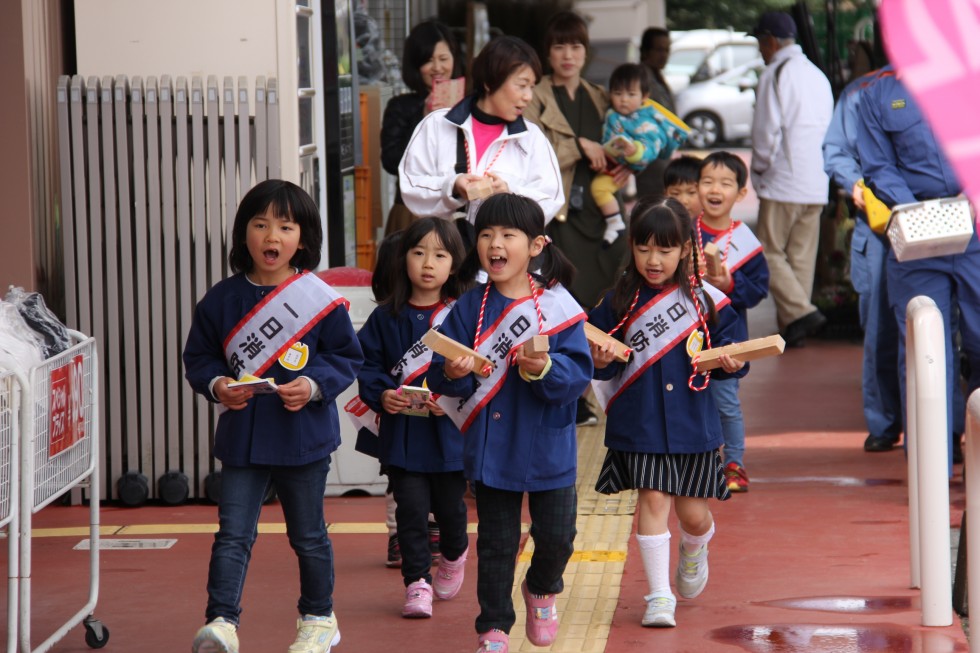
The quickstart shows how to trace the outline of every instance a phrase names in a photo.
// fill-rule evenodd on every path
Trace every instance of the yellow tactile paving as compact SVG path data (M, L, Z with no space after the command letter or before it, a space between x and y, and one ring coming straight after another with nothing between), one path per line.
M636 492L608 496L597 493L594 488L605 454L602 438L602 421L598 426L579 428L578 483L578 512L575 551L564 573L565 588L557 602L560 620L557 642L549 649L554 653L604 653L617 603L636 501ZM546 650L533 645L525 639L524 623L525 619L524 602L519 588L526 573L533 551L533 540L529 539L518 561L513 596L518 620L510 634L510 650L516 652Z

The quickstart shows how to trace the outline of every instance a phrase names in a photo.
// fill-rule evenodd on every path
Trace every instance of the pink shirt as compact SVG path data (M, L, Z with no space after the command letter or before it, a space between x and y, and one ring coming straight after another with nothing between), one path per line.
M479 121L474 116L471 123L472 131L476 147L476 161L479 162L489 146L495 139L501 135L506 127L506 124L487 124Z

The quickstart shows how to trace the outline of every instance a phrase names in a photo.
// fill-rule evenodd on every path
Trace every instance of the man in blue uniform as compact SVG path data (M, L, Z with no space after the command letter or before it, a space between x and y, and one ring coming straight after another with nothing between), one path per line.
M865 182L887 206L960 195L961 186L934 135L912 97L890 66L886 66L859 97L858 153ZM969 391L980 386L980 243L974 236L963 254L927 258L899 263L891 251L886 262L887 290L900 332L899 349L900 373L904 404L905 358L905 312L908 302L915 296L924 295L933 299L942 313L946 331L947 409L949 422L955 432L964 419L963 408L953 409L954 387L959 366L954 363L953 348L955 327L958 323L963 348L970 366ZM950 437L950 463L954 438Z
M877 70L851 81L841 93L823 144L824 169L840 187L850 194L858 210L851 242L851 282L859 297L859 316L864 335L862 387L863 410L869 433L864 443L864 451L874 452L891 450L902 432L901 401L898 368L898 329L888 298L884 265L890 247L886 238L872 231L864 211L861 166L857 150L858 110L860 93L877 79Z

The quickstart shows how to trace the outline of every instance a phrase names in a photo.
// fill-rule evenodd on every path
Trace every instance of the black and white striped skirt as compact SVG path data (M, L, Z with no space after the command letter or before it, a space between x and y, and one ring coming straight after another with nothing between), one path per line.
M703 498L729 499L730 495L725 479L723 463L720 450L689 454L666 454L627 452L608 450L595 488L598 493L611 494L634 489L652 489L676 496Z

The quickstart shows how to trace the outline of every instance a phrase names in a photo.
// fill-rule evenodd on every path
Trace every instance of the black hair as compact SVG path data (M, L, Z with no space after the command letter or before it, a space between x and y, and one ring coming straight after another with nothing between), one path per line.
M378 246L371 284L375 302L380 304L388 300L393 292L394 280L397 270L395 263L397 259L400 245L406 230L402 229L387 234Z
M691 248L691 257L681 257L671 283L677 283L684 297L697 296L708 316L707 320L713 323L716 317L714 305L710 297L702 291L700 277L694 276L699 292L692 293L692 271L698 268L698 256L697 237L692 221L683 205L675 199L644 196L639 199L631 212L629 229L630 247L630 256L625 268L615 284L612 300L612 310L617 320L621 319L629 309L637 290L647 282L636 267L632 246L650 243L656 247L684 247L686 242Z
M302 270L313 270L319 265L322 245L322 230L319 211L316 204L306 191L291 182L277 179L270 179L257 184L245 194L239 204L233 224L229 263L231 270L236 273L253 271L254 262L248 250L246 240L247 226L253 218L264 215L271 207L274 218L293 222L299 226L301 248L296 251L289 264Z
M635 84L639 84L640 90L644 97L648 97L652 89L652 81L648 66L640 64L630 63L626 63L618 66L613 70L609 80L609 91L628 90Z
M473 62L471 73L473 83L472 87L478 100L495 93L513 73L525 66L529 66L535 77L535 83L539 82L542 76L542 69L539 57L528 44L519 38L508 36L498 36L485 45Z
M434 20L420 23L411 30L404 42L402 65L402 78L407 87L418 94L427 95L430 90L424 83L420 69L432 58L435 48L439 42L446 42L453 59L453 66L452 77L458 77L462 74L463 60L458 43L452 32L446 25Z
M587 50L590 44L587 23L583 17L574 11L566 10L558 13L551 17L545 27L543 49L544 56L546 60L553 45L574 44L582 44Z
M718 166L726 168L735 173L737 184L739 190L745 188L748 180L748 170L741 158L735 154L725 151L714 151L702 160L699 169L699 178L702 171L709 166Z
M648 27L641 36L640 49L641 58L650 50L654 47L655 40L659 38L665 38L670 39L670 33L667 29L660 27Z
M697 185L699 181L702 160L700 158L689 155L682 155L682 156L672 159L664 169L663 183L665 188L677 185L692 183Z
M459 272L464 261L465 251L461 237L455 225L447 220L435 217L424 217L412 222L410 226L403 230L397 249L397 256L394 260L389 279L391 283L391 292L380 304L387 307L392 314L397 314L409 301L412 291L412 286L407 273L407 258L410 251L417 246L430 233L434 232L445 250L449 253L452 259L450 274L440 291L441 301L459 297L466 288Z
M545 235L545 221L543 211L537 202L526 197L510 193L499 193L491 196L482 203L477 211L474 225L478 242L480 231L492 227L499 227L516 229L525 233L530 240ZM529 270L535 270L546 288L559 283L567 287L571 285L575 272L575 267L567 257L553 244L547 243L539 255L533 258L529 264ZM460 274L467 278L473 278L481 268L477 247L473 247L468 256Z

